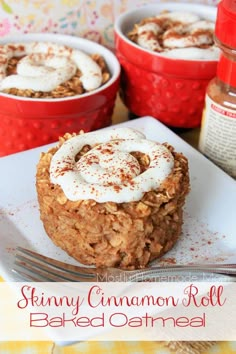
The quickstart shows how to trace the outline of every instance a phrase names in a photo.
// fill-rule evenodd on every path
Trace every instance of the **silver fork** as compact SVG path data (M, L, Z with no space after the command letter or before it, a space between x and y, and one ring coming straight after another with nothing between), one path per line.
M135 270L125 270L117 268L94 268L77 266L61 262L57 260L47 257L25 248L17 247L16 250L14 266L12 271L23 278L31 281L58 282L95 282L140 281L150 280L153 281L211 281L219 279L225 281L236 281L236 264L202 264L157 266L153 267Z

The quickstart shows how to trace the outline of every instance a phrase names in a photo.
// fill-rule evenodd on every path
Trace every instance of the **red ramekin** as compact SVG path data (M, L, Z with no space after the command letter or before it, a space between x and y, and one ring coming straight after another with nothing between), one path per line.
M58 137L63 135L67 132L71 133L80 131L82 129L87 132L111 125L111 119L116 97L119 87L120 69L120 65L116 57L111 51L96 43L85 39L66 35L38 33L36 34L29 34L6 37L0 41L0 44L15 42L21 42L34 41L38 42L43 41L57 43L79 49L89 54L100 54L104 59L112 76L106 84L95 90L84 94L71 97L54 99L40 99L20 97L2 93L0 93L0 156L8 155L17 152L53 142L58 140Z
M132 113L139 116L150 115L161 121L168 126L186 128L194 128L200 125L204 101L206 87L208 83L216 74L217 60L187 60L167 58L155 52L142 48L128 38L127 33L133 28L134 24L145 18L157 15L164 10L196 13L202 18L215 21L216 17L216 8L211 6L181 3L163 3L157 4L147 5L125 13L119 16L115 22L115 40L116 54L120 62L122 68L121 81L121 96L125 104Z

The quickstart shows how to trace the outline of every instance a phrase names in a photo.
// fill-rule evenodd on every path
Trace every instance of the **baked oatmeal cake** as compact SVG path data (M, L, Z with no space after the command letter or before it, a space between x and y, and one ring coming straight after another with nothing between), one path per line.
M8 94L32 98L60 98L78 95L95 90L107 82L110 78L110 74L103 57L95 53L91 55L77 49L63 45L49 42L27 42L23 43L13 43L0 45L0 91Z
M215 45L214 38L214 32L215 24L213 21L205 20L196 14L187 12L169 11L163 11L163 12L152 17L143 18L140 22L135 24L131 31L127 34L130 39L141 47L158 53L163 56L172 58L210 60L217 60L219 56L219 48Z
M152 260L162 255L172 248L180 235L183 221L183 207L189 187L188 159L168 144L161 144L148 140L141 132L128 128L117 128L109 130L75 134L66 134L59 142L58 146L52 148L47 152L41 154L40 160L37 166L36 185L41 217L45 230L54 243L83 264L99 266L112 266L124 268L137 268L144 267Z

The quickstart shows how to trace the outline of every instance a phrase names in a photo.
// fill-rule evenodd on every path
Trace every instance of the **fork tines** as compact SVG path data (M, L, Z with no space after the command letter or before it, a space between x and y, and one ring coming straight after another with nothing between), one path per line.
M21 247L17 247L16 250L14 266L12 270L19 275L25 279L28 279L32 281L38 281L63 282L87 282L96 280L96 270L92 268L80 267L58 261L54 259L47 257Z

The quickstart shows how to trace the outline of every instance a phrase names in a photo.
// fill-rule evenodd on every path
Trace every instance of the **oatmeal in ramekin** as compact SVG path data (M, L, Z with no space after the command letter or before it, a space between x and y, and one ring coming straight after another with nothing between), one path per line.
M19 96L35 98L60 98L78 95L95 90L107 82L110 78L110 74L103 57L95 53L90 55L80 50L63 45L49 42L29 42L25 43L13 43L0 45L0 92Z
M139 23L135 24L133 29L128 34L128 38L143 48L156 52L164 56L172 58L195 59L217 60L219 56L219 49L215 46L214 39L214 33L215 23L212 21L203 19L197 14L186 12L168 11L164 11L158 15L142 19Z
M59 145L42 154L37 167L36 183L41 219L48 235L54 243L83 264L101 266L112 266L124 268L137 268L144 267L152 260L164 254L175 244L181 232L183 219L182 210L189 187L188 161L182 154L174 151L173 147L167 144L160 144L146 139L142 133L129 128L119 128L111 130L77 134L67 134L60 140Z

